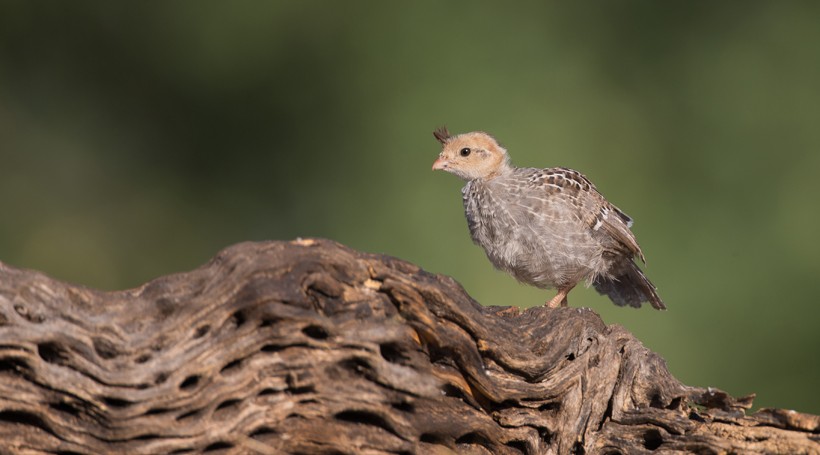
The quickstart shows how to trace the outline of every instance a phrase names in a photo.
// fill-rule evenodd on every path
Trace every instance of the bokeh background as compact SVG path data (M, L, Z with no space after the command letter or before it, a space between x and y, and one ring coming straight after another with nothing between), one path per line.
M609 323L622 324L666 359L671 371L687 384L718 387L737 395L758 392L756 404L820 413L820 343L818 289L820 274L820 2L565 2L561 3L318 1L268 2L160 1L122 2L1 1L0 18L0 260L11 265L41 270L60 279L104 289L130 288L163 274L196 268L225 246L242 241L322 236L362 250L399 256L434 272L452 275L483 304L531 306L540 304L552 294L522 286L493 268L468 236L456 177L429 171L439 149L430 131L445 123L454 132L483 129L497 136L519 166L571 166L587 174L610 199L637 220L634 229L648 258L647 270L670 309L666 312L617 308L588 288L572 292L571 304L592 307Z

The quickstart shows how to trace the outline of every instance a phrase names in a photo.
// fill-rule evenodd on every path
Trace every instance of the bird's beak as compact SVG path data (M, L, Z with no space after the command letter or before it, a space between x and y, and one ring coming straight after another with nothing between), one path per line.
M439 156L433 164L432 169L433 170L441 170L446 169L449 163L447 160L440 156Z

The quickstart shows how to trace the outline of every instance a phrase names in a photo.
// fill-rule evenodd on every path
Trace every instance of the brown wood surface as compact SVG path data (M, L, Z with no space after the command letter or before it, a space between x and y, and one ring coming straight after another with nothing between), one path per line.
M139 288L120 292L103 292L63 283L38 273L0 265L0 453L103 454L213 453L394 454L501 454L820 453L820 417L786 410L765 410L746 416L752 398L734 398L719 390L685 386L669 374L663 359L648 350L623 327L604 324L598 315L588 309L481 307L452 278L426 273L414 265L390 257L361 253L327 240L301 240L290 242L244 243L228 248L198 270L159 278Z

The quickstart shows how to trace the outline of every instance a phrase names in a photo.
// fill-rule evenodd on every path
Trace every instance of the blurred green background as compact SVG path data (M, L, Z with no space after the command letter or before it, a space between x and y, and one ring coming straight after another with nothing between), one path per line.
M559 4L474 2L293 1L273 2L118 2L2 1L0 15L0 260L15 266L38 269L61 279L105 289L131 288L160 275L196 268L225 246L242 241L318 236L331 238L361 250L391 254L455 278L483 304L531 306L543 303L552 293L524 287L493 268L469 238L462 211L458 178L429 170L439 148L430 131L444 123L454 132L483 129L496 135L519 166L569 166L585 172L608 198L637 220L634 229L648 258L647 271L670 309L666 312L617 308L588 288L572 292L571 305L593 307L607 322L624 325L666 359L672 372L687 384L718 387L737 395L758 392L756 404L820 413L820 378L817 282L820 277L820 2L566 2Z

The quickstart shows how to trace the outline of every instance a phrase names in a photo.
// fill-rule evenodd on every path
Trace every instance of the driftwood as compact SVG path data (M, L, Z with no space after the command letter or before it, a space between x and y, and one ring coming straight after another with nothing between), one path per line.
M664 362L620 326L608 326L590 309L481 307L451 278L427 273L411 264L390 257L360 253L326 240L300 240L292 242L246 243L229 248L196 271L163 277L131 291L103 292L62 283L41 274L0 265L0 453L117 454L195 453L407 454L416 453L536 454L765 453L820 453L820 417L770 408L745 416L752 397L734 398L719 390L685 386L669 374Z

